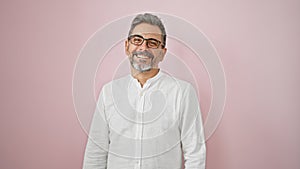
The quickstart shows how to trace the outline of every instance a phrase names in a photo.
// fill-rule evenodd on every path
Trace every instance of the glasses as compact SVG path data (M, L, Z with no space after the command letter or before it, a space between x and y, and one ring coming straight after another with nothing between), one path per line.
M157 49L160 45L161 43L162 42L158 40L153 38L149 38L147 39L140 35L132 35L128 37L128 41L132 44L138 46L142 45L145 40L146 40L146 44L148 48Z

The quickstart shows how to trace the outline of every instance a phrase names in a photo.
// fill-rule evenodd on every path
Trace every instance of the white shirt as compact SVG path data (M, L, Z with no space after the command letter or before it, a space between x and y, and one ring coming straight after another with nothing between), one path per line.
M196 93L192 86L187 82L171 77L160 71L157 75L152 78L147 80L142 88L140 83L130 75L124 77L104 85L98 99L97 106L90 129L89 137L86 148L83 167L85 169L181 169L184 162L185 169L205 169L206 149L200 109Z

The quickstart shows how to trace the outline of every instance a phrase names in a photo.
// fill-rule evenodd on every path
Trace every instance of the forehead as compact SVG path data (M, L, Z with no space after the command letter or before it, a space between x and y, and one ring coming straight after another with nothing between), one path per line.
M142 23L138 25L133 29L132 34L148 35L157 35L155 36L159 35L159 37L162 33L159 27L157 26L145 23Z

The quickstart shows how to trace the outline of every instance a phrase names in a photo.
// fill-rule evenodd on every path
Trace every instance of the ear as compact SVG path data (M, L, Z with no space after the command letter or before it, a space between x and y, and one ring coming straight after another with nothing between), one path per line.
M161 49L160 53L161 51L160 56L160 61L164 61L163 60L167 52L167 48L165 48Z
M130 53L129 52L129 43L127 39L125 42L125 52L128 57Z

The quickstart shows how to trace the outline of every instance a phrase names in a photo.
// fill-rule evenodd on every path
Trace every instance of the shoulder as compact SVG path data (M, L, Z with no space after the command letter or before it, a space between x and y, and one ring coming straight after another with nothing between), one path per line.
M125 84L129 82L131 78L130 79L130 75L126 75L126 76L121 77L117 79L115 79L103 85L103 86L101 90L100 95L105 96L103 97L108 97L112 95L112 91L117 89L121 89L123 87L127 85Z
M129 81L130 81L131 77L130 79L130 75L126 75L126 76L121 77L117 79L115 79L103 85L102 90L107 90L107 89L112 87L114 85L119 85L117 86L123 85Z
M193 85L189 82L178 78L167 74L166 73L162 73L161 78L163 82L166 86L169 86L174 89L178 89L184 93L189 91L190 90L194 90L194 89Z

